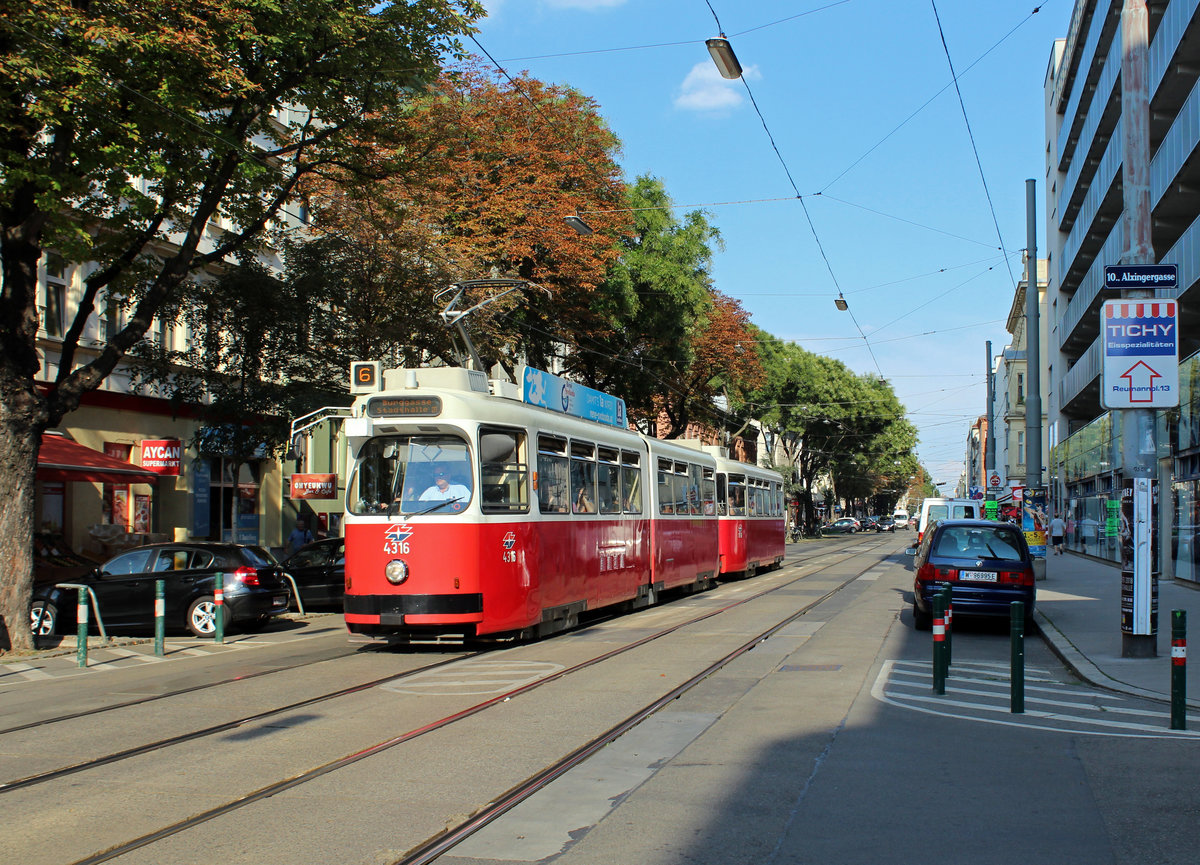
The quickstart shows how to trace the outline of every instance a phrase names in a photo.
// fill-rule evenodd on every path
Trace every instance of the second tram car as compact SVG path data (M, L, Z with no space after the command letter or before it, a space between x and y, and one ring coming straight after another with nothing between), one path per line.
M637 608L654 602L663 590L709 587L721 573L746 574L783 561L783 481L778 474L726 459L718 450L649 438L626 428L623 402L542 372L521 368L522 385L491 381L481 371L443 367L383 371L378 386L362 387L343 428L350 450L345 519L345 621L355 638L399 642L446 637L541 636L574 626L582 613L616 605ZM578 403L591 397L601 408L580 412ZM565 413L573 408L592 419Z
M781 475L771 470L732 460L717 453L717 501L720 560L719 571L722 576L753 576L757 571L776 567L784 561L785 539L785 506ZM705 448L720 451L724 449Z

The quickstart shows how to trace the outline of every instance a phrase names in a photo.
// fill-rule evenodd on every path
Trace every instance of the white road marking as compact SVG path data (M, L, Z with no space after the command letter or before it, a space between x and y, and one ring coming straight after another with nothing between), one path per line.
M156 663L166 660L157 656L120 647L109 647L104 650L123 657L136 659L145 663Z
M968 721L1075 734L1145 738L1200 739L1200 732L1170 730L1164 721L1170 717L1152 703L1127 699L1097 689L1060 682L1057 687L1025 686L1026 712L1013 714L1010 710L1010 685L1007 676L987 679L963 674L958 665L952 665L944 696L912 691L932 678L931 664L911 661L886 660L872 686L872 696L879 701L899 708ZM1092 702L1084 703L1050 699L1042 694L1091 698ZM972 666L986 670L1008 669L999 664L962 665L964 670ZM1145 719L1141 722L1120 720L1113 715ZM1033 676L1026 681L1054 682L1048 678ZM1065 712L1040 710L1038 706L1070 710ZM1005 720L993 716L1005 714Z
M421 695L476 695L502 693L545 678L564 669L563 665L546 662L490 661L470 661L437 670L421 673L392 684L381 685L380 689L402 694Z
M26 663L19 662L15 663L4 664L5 668L29 681L53 678L52 676Z

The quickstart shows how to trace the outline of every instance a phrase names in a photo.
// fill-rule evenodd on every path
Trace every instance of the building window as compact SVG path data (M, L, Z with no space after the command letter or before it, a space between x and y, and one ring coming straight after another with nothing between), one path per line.
M1017 432L1017 463L1021 465L1025 463L1025 432Z
M1023 404L1025 400L1024 385L1024 373L1017 372L1017 404Z
M66 262L58 255L50 252L47 256L44 302L43 309L43 328L48 337L61 338L64 332L64 308L69 277Z

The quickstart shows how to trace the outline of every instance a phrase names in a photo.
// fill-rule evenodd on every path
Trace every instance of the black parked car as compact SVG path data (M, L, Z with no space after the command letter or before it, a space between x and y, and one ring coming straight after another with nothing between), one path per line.
M927 529L919 546L908 551L914 554L914 619L917 629L928 630L932 624L933 597L946 585L950 586L954 615L1010 616L1012 601L1023 601L1027 623L1032 621L1036 591L1032 559L1023 532L1011 524L982 520L940 520Z
M185 629L197 636L211 636L215 633L216 612L214 594L217 573L223 574L224 624L254 631L288 609L289 587L276 571L277 562L267 550L257 546L197 541L148 545L122 552L74 582L91 587L107 632L153 629L155 614L155 584L158 579L164 580L164 616L168 630ZM60 631L68 632L76 626L77 590L37 585L31 607L31 625L35 635L48 635ZM89 623L95 618L89 605Z
M878 518L874 524L874 528L877 533L888 532L895 532L896 525L892 517L883 516Z
M344 565L345 555L344 538L328 538L305 545L281 563L280 570L293 578L300 598L305 607L335 606L341 609L343 604L345 575Z

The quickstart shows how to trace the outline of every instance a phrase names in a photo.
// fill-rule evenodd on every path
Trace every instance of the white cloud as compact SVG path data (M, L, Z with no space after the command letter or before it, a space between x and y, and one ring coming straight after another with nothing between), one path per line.
M686 76L674 101L676 107L684 110L718 112L735 108L744 102L743 85L737 80L724 79L711 61L703 61L696 64ZM755 80L761 77L755 67L744 70L743 76L751 80Z

